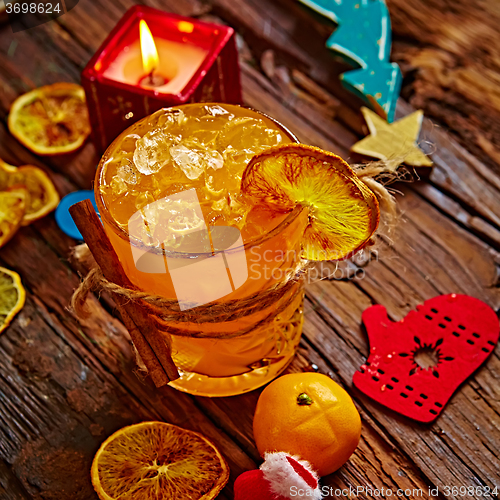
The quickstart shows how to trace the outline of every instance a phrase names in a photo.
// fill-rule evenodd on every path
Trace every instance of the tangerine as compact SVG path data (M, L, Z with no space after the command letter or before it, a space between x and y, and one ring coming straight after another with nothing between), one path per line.
M282 451L308 461L321 477L338 470L349 458L357 447L361 433L361 421L360 416L349 394L328 376L316 373L297 373L282 376L267 386L261 394L257 404L253 424L254 437L259 453Z

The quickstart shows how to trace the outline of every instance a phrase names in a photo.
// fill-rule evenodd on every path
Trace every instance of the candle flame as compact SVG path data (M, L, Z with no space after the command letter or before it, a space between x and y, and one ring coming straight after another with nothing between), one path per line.
M151 74L158 66L159 60L157 49L155 44L154 39L149 28L147 24L144 20L140 20L140 40L142 60L144 70L147 75Z

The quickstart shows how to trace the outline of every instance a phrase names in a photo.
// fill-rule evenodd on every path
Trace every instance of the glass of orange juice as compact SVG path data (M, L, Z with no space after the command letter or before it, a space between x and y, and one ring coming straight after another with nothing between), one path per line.
M290 131L266 115L235 105L201 103L163 109L141 120L122 133L109 147L100 162L95 183L96 200L104 227L129 279L140 289L151 294L177 300L183 315L171 323L173 358L181 377L169 384L177 389L202 396L228 396L248 392L270 381L283 371L291 360L299 343L303 320L303 283L295 281L285 288L281 286L301 263L301 236L307 223L307 213L303 212L278 213L247 198L239 191L242 174L252 156L270 147L297 141Z

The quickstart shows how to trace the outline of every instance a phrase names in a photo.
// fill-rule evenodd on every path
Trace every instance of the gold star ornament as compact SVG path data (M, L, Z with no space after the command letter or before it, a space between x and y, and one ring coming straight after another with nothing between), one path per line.
M424 153L418 146L417 141L419 135L423 117L423 111L419 110L412 113L393 123L389 123L383 119L374 112L366 107L362 107L361 110L371 134L358 142L351 147L351 151L390 162L394 162L394 171L400 163L415 166L432 166L433 162Z

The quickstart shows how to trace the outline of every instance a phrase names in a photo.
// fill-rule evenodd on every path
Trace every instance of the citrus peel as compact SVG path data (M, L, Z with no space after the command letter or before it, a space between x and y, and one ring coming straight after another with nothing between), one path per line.
M23 186L26 190L26 204L24 216L20 225L26 225L44 216L56 208L60 200L59 196L49 176L41 169L35 166L29 165L18 167L13 166L6 163L0 159L0 191L5 190L13 186Z
M380 214L376 196L358 177L348 164L338 156L315 147L299 144L289 144L270 148L252 158L243 173L241 191L255 200L283 212L290 211L300 205L309 211L309 220L304 232L302 247L303 257L309 260L340 260L350 257L366 245L378 226Z
M22 144L35 153L41 155L54 155L68 153L76 150L82 146L90 132L84 89L80 86L72 83L56 83L32 90L20 96L12 103L8 119L8 126L10 131Z
M25 300L25 291L22 285L20 277L17 273L6 268L0 267L0 333L8 326L14 317L23 307Z
M26 209L27 190L20 186L13 186L4 191L0 191L0 248L11 239L21 225Z
M161 422L144 422L120 429L108 438L101 446L95 456L91 470L92 485L101 500L149 500L162 498L172 500L190 499L195 500L212 500L217 496L228 481L229 469L223 457L211 442L198 433Z

